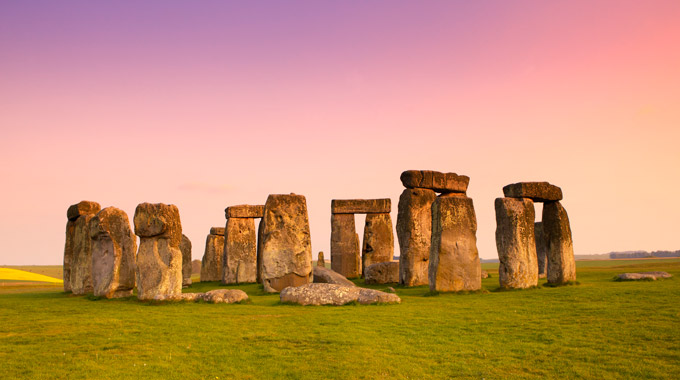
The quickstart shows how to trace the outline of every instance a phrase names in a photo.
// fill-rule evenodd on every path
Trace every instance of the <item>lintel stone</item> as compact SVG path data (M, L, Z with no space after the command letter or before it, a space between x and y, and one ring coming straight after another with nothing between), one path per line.
M387 198L382 199L336 199L331 201L331 212L334 214L340 214L387 213L391 212L391 199Z
M264 205L238 205L236 206L230 206L225 209L225 216L227 219L232 218L262 218L264 214Z

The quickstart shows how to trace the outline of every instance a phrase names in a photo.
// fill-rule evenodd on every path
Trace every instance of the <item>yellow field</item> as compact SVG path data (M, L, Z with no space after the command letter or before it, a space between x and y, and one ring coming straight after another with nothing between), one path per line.
M43 275L20 270L8 268L0 268L0 280L11 281L22 281L41 282L58 283L62 283L63 281L56 278Z

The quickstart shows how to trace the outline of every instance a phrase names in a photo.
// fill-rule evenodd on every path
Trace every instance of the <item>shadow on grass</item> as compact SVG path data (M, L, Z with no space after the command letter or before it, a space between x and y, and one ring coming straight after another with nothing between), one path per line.
M488 290L483 288L483 289L472 291L465 291L467 290L459 291L452 291L448 292L440 291L429 291L424 294L423 297L431 297L453 295L451 296L468 295L488 294L491 292Z
M541 285L544 287L548 287L552 288L568 286L577 286L582 284L578 281L568 281L568 282L556 284L552 284L547 282Z

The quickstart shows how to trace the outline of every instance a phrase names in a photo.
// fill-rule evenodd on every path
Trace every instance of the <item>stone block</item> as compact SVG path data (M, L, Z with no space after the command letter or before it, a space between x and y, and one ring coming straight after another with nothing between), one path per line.
M510 184L503 187L504 196L510 198L528 198L535 202L543 202L558 201L562 199L563 197L561 188L558 187L547 182L520 182L518 183Z
M391 199L387 198L385 199L359 199L331 200L331 213L336 214L353 214L360 213L358 214L373 213L391 213Z

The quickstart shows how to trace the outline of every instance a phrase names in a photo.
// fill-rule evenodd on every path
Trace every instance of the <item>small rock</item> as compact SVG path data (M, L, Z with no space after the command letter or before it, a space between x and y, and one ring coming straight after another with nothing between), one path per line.
M481 278L483 279L490 278L490 277L489 273L485 270L482 270L481 273Z

